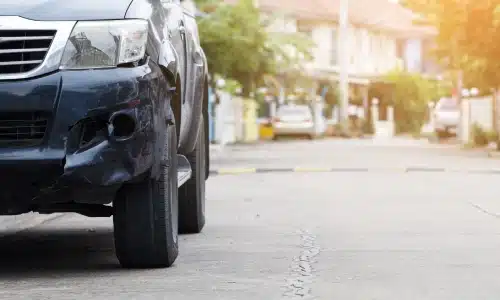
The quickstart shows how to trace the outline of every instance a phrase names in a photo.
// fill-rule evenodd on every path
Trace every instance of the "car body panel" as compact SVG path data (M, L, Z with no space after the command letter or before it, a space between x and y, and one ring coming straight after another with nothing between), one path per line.
M452 131L458 127L460 119L460 112L459 107L455 99L449 98L441 98L436 105L433 112L434 116L433 120L434 124L434 127L436 130L447 131L451 130Z
M308 135L312 136L315 135L315 129L312 112L308 106L302 105L285 105L278 108L276 116L277 116L273 123L273 133L276 135Z
M44 12L50 3L54 5L62 1L34 0L31 5L39 10L36 16L34 10L18 5L0 12L41 20L135 19L146 19L149 23L147 57L134 66L89 70L61 71L57 70L18 80L7 79L0 74L0 113L11 112L18 113L40 111L50 116L43 139L33 145L25 146L0 145L0 195L5 201L0 202L0 214L10 214L23 213L53 202L97 203L104 204L112 201L112 196L123 183L135 180L144 176L158 177L160 173L161 150L165 142L166 129L171 118L170 101L176 77L184 78L185 91L182 101L181 135L179 139L179 153L186 154L193 150L198 134L198 126L201 115L203 96L202 80L207 74L205 55L200 63L205 67L197 66L189 71L179 63L188 58L192 54L178 53L179 40L171 33L179 28L168 28L176 25L168 22L168 14L159 0L134 0L129 6L129 0L112 0L105 5L115 7L102 9L102 1L92 0L78 4L70 1L73 8L64 13ZM113 116L118 113L128 116L135 121L136 127L132 135L124 141L112 138L114 127L110 125ZM89 128L91 122L99 124L92 139L83 143L83 129ZM175 9L180 19L184 19L183 9ZM21 190L12 187L22 181ZM184 42L186 37L176 36Z
M132 0L105 0L105 3L101 0L69 1L70 0L4 0L0 2L0 15L7 16L20 16L31 20L48 21L65 21L119 19L123 19L124 15Z
M77 202L99 201L110 202L112 198L85 197L88 193L98 189L111 190L149 170L161 157L158 145L162 140L166 126L163 106L168 105L162 99L167 98L167 84L159 66L152 61L136 68L80 71L64 71L29 80L0 82L0 112L18 112L43 111L51 116L43 140L34 146L0 146L0 192L2 198L15 200L17 205L34 205L67 199ZM117 141L109 138L110 126L105 125L100 126L92 140L85 144L80 144L83 134L81 129L92 121L107 121L114 113L122 113L130 115L136 120L136 130L131 139L124 141ZM31 177L34 170L49 170L32 179L36 186L24 187L22 191L17 190L15 195L10 195L11 189L7 188L16 182ZM0 213L10 208L3 201L0 205Z
M188 80L186 80L186 88L185 92L186 102L183 106L183 114L189 114L197 117L187 119L183 131L181 131L181 140L186 141L180 145L181 151L188 152L194 149L198 137L203 105L209 105L203 102L205 77L207 77L206 62L206 58L202 50L199 39L197 24L194 16L184 9L184 25L186 29L185 38L187 54L186 60L187 64L186 72Z
M180 132L178 139L180 153L187 154L194 150L198 136L199 126L199 120L202 114L203 102L204 81L208 74L206 58L200 46L196 22L193 16L186 12L179 0L135 0L130 6L125 18L137 18L150 19L155 32L155 41L150 43L158 49L158 63L168 71L173 78L181 77L182 85ZM184 33L178 28L181 24L184 28ZM195 56L197 64L194 64L193 56ZM163 10L158 9L163 6Z

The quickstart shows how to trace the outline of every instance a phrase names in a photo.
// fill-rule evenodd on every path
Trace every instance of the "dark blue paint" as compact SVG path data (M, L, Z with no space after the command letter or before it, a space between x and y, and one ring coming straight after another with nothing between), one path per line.
M2 0L0 4L0 15L19 16L33 20L48 21L110 20L127 18L148 20L150 29L147 51L148 59L142 66L94 70L60 71L32 79L13 81L0 81L0 111L42 111L52 114L48 132L40 145L20 147L4 146L0 147L0 208L0 214L22 212L37 209L32 205L72 201L82 203L94 202L109 203L116 191L123 183L149 176L155 178L159 176L160 161L165 141L167 122L172 115L170 101L176 78L188 78L193 81L184 83L188 97L182 100L181 136L178 137L180 154L187 154L193 150L197 139L203 105L203 87L207 72L206 58L201 48L191 49L200 53L201 59L195 63L191 59L193 53L177 53L174 38L167 38L169 30L179 25L171 23L159 0L90 0L82 1L60 0ZM109 115L123 111L136 119L139 128L129 140L121 142L111 139L109 135L109 126L99 131L92 143L82 148L79 143L81 127L89 118L109 121ZM180 70L180 55L186 55L189 70Z
M80 189L88 190L90 186L94 189L102 187L104 191L115 190L122 184L150 170L160 155L157 146L166 129L167 94L168 86L160 68L152 62L148 64L133 68L59 72L32 80L0 82L0 111L23 111L42 110L52 113L52 122L45 141L40 145L29 147L0 147L0 169L9 171L0 173L1 184L0 195L5 197L5 188L17 181L25 182L24 178L32 175L34 170L51 169L32 179L43 186L36 189L26 189L15 196L22 198L18 204L22 206L22 200L30 202L34 198L33 206L39 201L59 201L70 194L74 196L71 200L85 202L101 201L106 203L111 202L112 198L93 197L89 198L76 197ZM79 148L75 141L79 141L80 134L77 124L88 117L101 117L105 120L113 113L117 111L133 115L138 124L136 133L131 139L123 142L115 142L105 134L97 137L95 142L86 148ZM132 103L131 108L125 104Z
M44 21L62 21L114 19L123 19L132 0L86 0L82 1L64 0L4 0L0 2L0 15L7 16L20 16L28 19Z

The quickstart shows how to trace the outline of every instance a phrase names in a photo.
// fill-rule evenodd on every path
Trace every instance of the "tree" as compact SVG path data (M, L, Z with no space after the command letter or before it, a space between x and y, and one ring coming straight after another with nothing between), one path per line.
M498 112L497 105L500 94L500 49L497 45L500 37L500 0L436 0L422 4L422 0L406 0L408 6L424 14L432 25L436 26L439 32L437 39L438 48L435 54L451 69L459 69L463 71L464 77L464 83L466 87L478 87L483 90L494 90L494 96L492 112L494 129L498 131ZM500 150L500 140L497 144Z
M434 26L439 30L436 38L437 46L435 54L445 66L451 69L464 71L466 83L486 88L498 88L500 84L500 49L497 45L500 34L500 0L405 0L404 4L415 11L424 15L429 24Z
M399 70L395 70L384 77L385 81L391 85L392 95L392 100L395 102L390 103L394 108L396 131L398 133L415 133L419 132L426 121L428 105L429 102L438 100L443 94L442 88L437 81L425 78L419 74L414 74Z
M224 4L214 0L199 0L198 4L201 10L210 13L209 17L199 20L199 27L200 41L208 59L209 71L213 74L219 74L224 77L235 79L243 85L243 95L247 97L254 91L256 83L261 81L265 75L274 74L281 70L295 69L299 67L298 63L311 57L309 51L311 42L298 34L276 33L266 31L271 19L264 19L251 0L241 0L233 5Z

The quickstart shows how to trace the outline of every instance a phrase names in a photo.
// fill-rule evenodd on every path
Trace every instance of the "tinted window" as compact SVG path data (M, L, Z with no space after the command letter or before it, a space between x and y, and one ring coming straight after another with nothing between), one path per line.
M298 106L296 107L282 107L278 109L278 113L276 113L280 116L310 116L311 114L311 112L309 108L305 106Z
M438 110L447 111L454 110L458 110L458 106L455 100L451 98L445 98L443 99L442 99L438 102L437 107Z

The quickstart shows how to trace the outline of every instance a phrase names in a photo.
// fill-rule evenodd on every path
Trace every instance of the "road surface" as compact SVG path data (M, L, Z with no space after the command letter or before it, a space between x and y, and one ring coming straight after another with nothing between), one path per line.
M500 161L447 148L439 148L418 142L375 142L368 140L322 140L289 142L229 147L216 155L212 165L214 169L228 168L339 167L335 172L304 172L221 175L211 178L208 185L207 226L202 235L181 236L181 255L173 268L158 270L124 270L119 268L114 254L111 219L91 219L71 214L59 216L22 232L7 233L0 240L0 299L181 299L192 300L225 299L229 300L332 299L360 300L497 299L500 293L500 202L498 189ZM440 166L439 171L431 170L431 166Z

